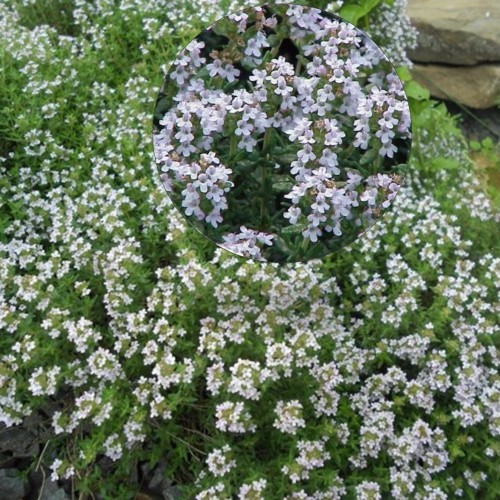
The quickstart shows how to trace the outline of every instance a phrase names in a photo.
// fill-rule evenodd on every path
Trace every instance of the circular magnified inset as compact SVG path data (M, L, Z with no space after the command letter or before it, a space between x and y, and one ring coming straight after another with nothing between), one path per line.
M279 4L246 9L218 21L189 43L170 67L157 100L154 118L154 151L163 184L174 204L196 228L219 245L240 255L273 262L293 262L319 258L340 249L357 238L389 208L400 187L410 150L410 113L402 83L385 55L365 33L336 16L317 9L297 5Z

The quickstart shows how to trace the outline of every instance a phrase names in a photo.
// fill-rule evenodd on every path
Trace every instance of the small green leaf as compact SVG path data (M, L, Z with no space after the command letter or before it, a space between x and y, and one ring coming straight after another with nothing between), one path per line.
M407 66L399 66L399 67L395 69L399 77L403 82L407 82L411 80L412 80L412 76Z
M470 142L470 146L473 151L479 151L481 148L481 143L479 141L473 140Z
M381 2L383 0L366 0L368 1L364 2L365 10L365 15L369 13L375 9Z
M361 17L363 17L363 9L358 5L345 5L340 11L340 16L344 19L352 24L356 25Z
M227 37L229 33L235 32L235 28L234 23L225 18L222 18L216 23L212 26L211 31L217 35ZM216 38L213 35L212 38ZM207 34L210 36L210 33Z
M277 45L281 43L281 37L275 34L274 34L267 36L267 40L271 47L275 47Z
M286 227L281 230L282 234L296 234L300 233L306 229L307 228L307 224L303 223L298 223L300 224L291 225Z
M277 160L278 162L283 165L289 165L298 158L297 157L295 154L284 154L277 158Z
M426 100L430 98L430 92L415 81L411 80L404 85L404 89L406 94L408 98L412 98L420 101L422 100Z
M294 184L292 182L286 181L282 181L274 183L272 185L273 190L277 192L290 192L292 189Z
M373 162L376 158L378 153L375 149L371 149L366 152L361 158L359 162L360 165L366 165Z
M360 19L370 13L382 0L366 0L362 2L361 1L361 5L347 5L342 8L339 13L340 17L355 25L357 24Z
M461 168L461 164L458 160L451 158L439 157L432 160L431 163L432 168L436 170L456 170Z
M246 58L243 58L240 62L241 66L245 69L249 71L253 70L255 68L255 64L253 62Z
M493 146L493 141L491 137L485 137L487 138L483 139L481 143L484 148L487 149L491 149Z

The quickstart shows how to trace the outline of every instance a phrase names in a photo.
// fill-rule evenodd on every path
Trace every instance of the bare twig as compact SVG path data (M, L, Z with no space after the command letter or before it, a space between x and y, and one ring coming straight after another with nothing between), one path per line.
M50 438L45 444L44 448L43 448L39 458L37 462L36 469L35 467L35 472L38 471L39 467L40 467L41 461L46 450L50 442Z
M42 475L42 482L37 500L41 500L44 489L46 478L45 470L43 468L41 469ZM36 471L38 469L38 465L37 467Z

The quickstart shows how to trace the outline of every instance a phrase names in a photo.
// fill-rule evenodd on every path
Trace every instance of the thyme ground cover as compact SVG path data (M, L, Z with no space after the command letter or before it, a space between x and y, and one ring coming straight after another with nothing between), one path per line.
M198 228L224 247L242 255L275 262L303 260L321 257L349 243L376 221L396 196L408 157L410 119L408 105L401 81L380 49L360 30L336 17L318 9L282 4L246 9L218 21L193 40L173 63L166 78L156 106L155 154L162 173L161 178L176 205Z
M47 477L72 486L76 498L133 499L142 490L143 470L163 462L163 474L176 483L180 498L348 499L387 498L404 499L497 498L500 492L499 286L498 210L487 195L454 119L412 80L403 51L415 38L404 15L404 1L311 3L364 28L397 66L412 112L412 153L408 174L390 210L366 234L342 250L320 260L280 265L238 257L217 247L186 222L164 194L150 140L152 107L169 66L158 68L159 61L172 61L207 25L229 13L241 11L248 3L177 2L56 0L50 9L40 0L15 0L0 4L0 130L0 421L11 430L36 414L47 437L39 443L28 470L44 468Z

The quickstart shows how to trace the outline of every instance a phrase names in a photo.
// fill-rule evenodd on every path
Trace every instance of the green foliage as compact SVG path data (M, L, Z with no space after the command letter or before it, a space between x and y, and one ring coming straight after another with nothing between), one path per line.
M426 89L413 80L408 80L405 85L405 92L408 98L417 100L418 101L424 101L428 100L430 96L430 92Z
M470 147L471 151L470 155L476 166L484 188L488 193L496 207L500 207L500 147L498 143L495 143L491 137L487 137L480 141L474 140L470 140Z
M350 2L346 2L344 6L340 10L339 14L342 18L351 23L355 25L359 24L360 19L366 18L365 26L367 21L367 16L380 4L382 0L362 0L356 3Z
M73 11L75 7L75 0L51 0L49 3L44 0L38 0L27 2L23 2L14 0L18 5L19 20L20 24L31 30L39 26L48 25L56 29L60 35L75 36L79 34L79 30L73 18Z

